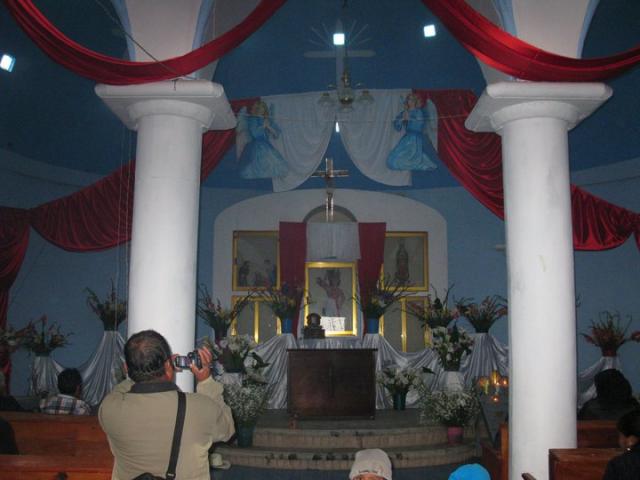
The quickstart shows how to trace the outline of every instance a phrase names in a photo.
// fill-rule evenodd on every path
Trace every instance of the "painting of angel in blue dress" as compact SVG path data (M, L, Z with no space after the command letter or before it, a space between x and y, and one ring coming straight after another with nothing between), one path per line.
M238 121L237 134L237 144L239 149L244 142L239 139L244 137L246 142L239 159L241 177L247 179L270 178L285 176L289 167L279 151L275 149L271 143L269 138L278 138L281 132L280 128L273 119L265 102L258 99L251 107L249 116L245 109L241 110Z
M428 115L422 108L420 98L416 95L411 93L406 96L404 103L404 108L396 117L393 124L396 131L405 130L405 133L388 155L387 160L387 167L392 170L432 170L436 168L436 164L432 161L437 155L430 141L425 138L425 126L428 120Z

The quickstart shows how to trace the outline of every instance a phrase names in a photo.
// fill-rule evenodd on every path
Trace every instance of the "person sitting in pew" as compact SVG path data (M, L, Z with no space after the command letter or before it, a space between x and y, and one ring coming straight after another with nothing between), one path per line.
M42 413L51 414L81 415L91 415L91 408L82 398L82 377L77 369L64 369L58 376L57 385L60 393L42 400L40 404L40 409Z
M636 399L632 396L632 389L630 383L618 369L608 369L600 372L595 376L594 381L596 389L596 398L587 401L582 407L578 413L578 420L617 420L626 413L633 410L640 409L640 405Z
M620 446L626 450L622 455L616 457L608 462L603 480L636 480L640 479L640 410L635 410L624 415L618 420L617 427L619 434L619 440Z

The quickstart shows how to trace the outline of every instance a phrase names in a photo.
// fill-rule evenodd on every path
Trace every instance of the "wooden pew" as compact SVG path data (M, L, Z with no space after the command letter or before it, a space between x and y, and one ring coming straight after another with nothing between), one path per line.
M608 462L614 457L622 453L620 449L610 448L578 448L576 449L551 449L549 452L549 480L601 480L603 476Z
M50 415L37 413L15 412L2 412L1 416L10 423L14 430L19 454L73 456L112 457L107 439L99 424L97 416Z
M20 455L0 455L0 480L30 479L37 480L57 480L61 478L69 479L106 480L111 478L113 459L106 436L100 427L97 417L91 416L49 415L36 413L16 412L2 412L1 416L10 423L15 433L16 442Z
M0 455L0 480L106 480L110 480L113 466L113 459L69 456L41 455Z
M618 435L615 421L593 420L577 421L577 440L578 448L613 448L618 446ZM504 422L500 427L501 444L499 449L494 447L490 442L481 442L482 452L481 463L490 473L492 480L508 480L508 444L509 440L508 433L508 425Z

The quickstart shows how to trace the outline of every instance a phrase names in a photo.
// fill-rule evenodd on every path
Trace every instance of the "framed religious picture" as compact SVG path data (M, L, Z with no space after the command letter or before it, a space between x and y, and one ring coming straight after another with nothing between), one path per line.
M305 309L305 318L311 313L318 313L321 318L321 324L324 328L326 336L336 336L357 335L357 305L355 300L356 278L355 262L307 262L305 270L305 291L307 298Z
M234 291L242 291L260 289L271 287L279 288L280 280L278 231L233 231L233 262L232 287Z
M403 285L408 285L408 291L428 291L429 282L428 275L428 232L386 232L384 249L383 278L398 282Z
M251 335L256 343L263 343L276 335L281 333L280 323L264 300L257 298L252 298L246 306L232 323L230 330L231 335ZM244 297L233 296L232 301L234 304Z

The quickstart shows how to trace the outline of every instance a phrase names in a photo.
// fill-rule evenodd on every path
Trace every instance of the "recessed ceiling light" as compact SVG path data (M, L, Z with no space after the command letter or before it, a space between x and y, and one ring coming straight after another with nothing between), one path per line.
M333 36L333 44L337 46L341 46L345 44L345 34L343 33L334 33Z
M0 59L0 69L7 70L5 71L11 72L13 69L15 62L15 58L9 55L5 54L4 53Z
M423 28L423 33L425 38L435 37L436 35L436 28L434 24L428 24L430 25L425 25Z

